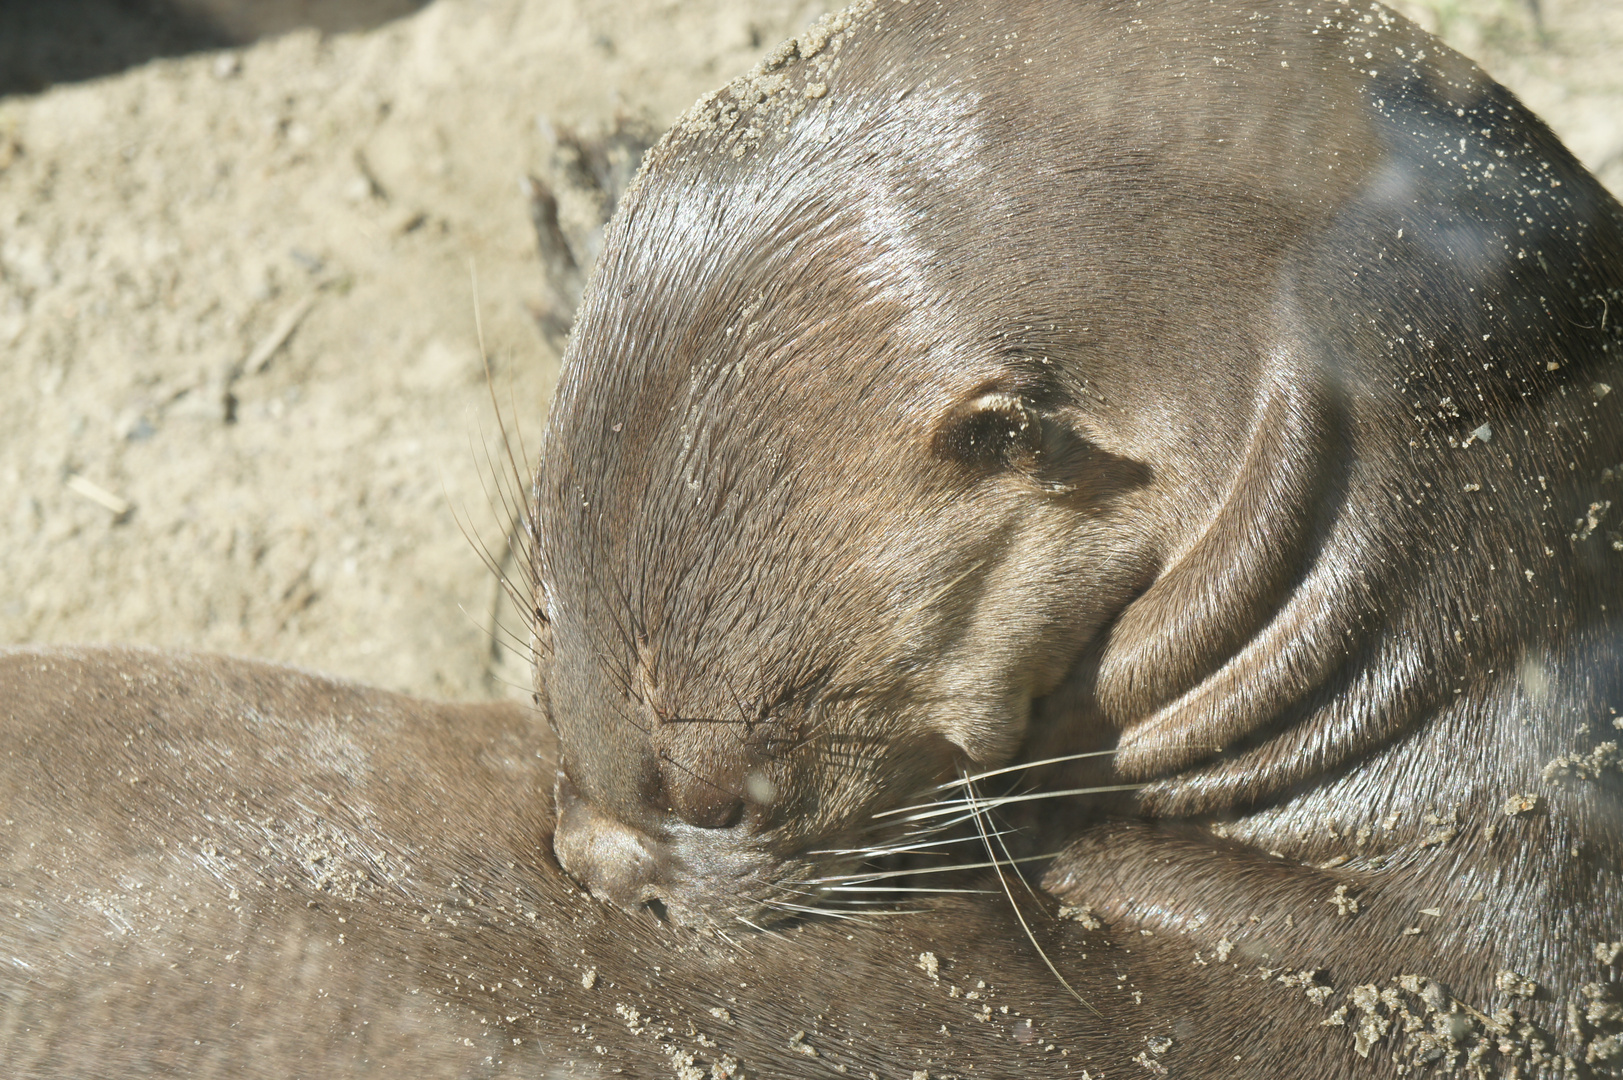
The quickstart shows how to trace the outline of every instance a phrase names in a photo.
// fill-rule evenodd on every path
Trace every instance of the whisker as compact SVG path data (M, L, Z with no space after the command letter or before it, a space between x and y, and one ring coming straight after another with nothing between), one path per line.
M762 927L740 915L735 915L734 919L759 933L766 935L771 936L780 940L788 940L778 932Z
M893 906L894 901L881 898L871 898L839 897L829 896L828 899L842 908L869 908L864 914L876 914L873 908L882 906L888 908Z
M481 634L489 637L493 644L501 644L503 632L512 639L508 644L514 651L529 658L533 664L536 655L527 643L523 643L500 623L496 624L495 629L486 626L462 605L458 604L458 609L471 625L478 629ZM533 692L534 687L523 687L526 694ZM500 681L491 671L485 674Z
M868 926L867 920L875 918L921 914L927 914L930 909L924 908L907 909L903 908L893 908L886 910L864 910L859 914L840 914L833 912L818 910L816 914L825 914ZM879 900L857 902L858 903L883 904L887 902Z
M923 836L931 836L954 827L973 818L975 813L967 808L967 804L961 800L953 802L944 802L932 805L942 809L943 813L926 816L922 815L916 820L908 820L901 823L910 827L904 832L904 837ZM930 817L945 818L932 824L922 825L918 821L928 821ZM946 811L957 811L956 816L946 816Z
M859 915L781 901L764 900L763 903L771 907L796 913L850 921L863 922L863 916Z
M484 337L476 260L470 257L469 266L476 336L488 394L502 434L502 447L507 459L509 473L504 474L493 468L493 473L502 477L503 502L510 512L509 520L516 525L522 522L533 537L536 523L529 500L521 497L526 485L524 471L518 462L528 460L521 429L517 421L518 413L515 402L513 407L514 427L519 445L518 454L515 459L512 437L508 436L508 428L502 421L501 409L495 393L494 378ZM509 548L511 551L513 530L509 530ZM529 578L529 566L522 571ZM506 487L509 477L513 488ZM526 560L518 560L522 566ZM530 581L532 587L537 583Z
M1054 976L1070 995L1102 1021L1102 1014L1078 994L1062 975L1039 943L1015 900L1001 866L996 858L983 818L977 813L976 821L982 835L988 853L992 858L998 879L1009 902L1011 910L1019 922L1037 953ZM968 798L973 804L976 800L974 785L970 784L964 787Z
M1098 757L1112 756L1120 751L1116 748L1065 755L1005 766L945 782L929 790L933 792L953 789L994 777L1047 765Z
M984 567L988 560L982 559L973 563L960 574L943 585L932 594L913 605L911 611L901 617L902 624L906 624L913 617L927 610L952 591L961 583Z
M982 825L979 829L984 842L989 845L991 840L996 840L997 845L1002 851L1005 859L1012 859L1012 855L1003 837L1003 833L989 834ZM1034 901L1038 901L1037 892L1023 873L1011 863L1011 870L1020 881ZM974 786L968 786L965 790L970 793L971 802L974 801ZM977 818L977 823L979 827L981 819ZM997 859L994 853L993 858Z
M1062 790L1037 792L1020 795L998 797L981 802L982 808L995 808L1011 804L1054 798L1142 790L1149 784L1121 784ZM877 818L918 810L914 817L902 820L907 821L925 820L949 814L962 813L963 807L962 803L951 803L927 809L928 804L902 808L873 815Z
M864 913L864 918L873 918L903 916L929 913L929 909L925 908L917 909L895 909L887 911L872 911Z
M948 888L889 886L870 886L855 885L851 886L835 886L828 889L828 894L853 892L874 893L913 893L936 894L993 894L996 890L968 888Z
M942 866L852 873L786 883L796 885L815 886L841 882L856 882L861 883L907 876L953 872L966 870L987 869L1002 864L991 862L982 861ZM1062 852L1056 851L1043 854L1026 856L1010 860L1007 863L1024 863L1053 859Z
M493 635L500 635L500 639L506 643L515 650L533 656L533 649L529 642L531 636L526 625L523 634L498 616L491 619L491 631Z
M964 843L973 838L965 836L920 841L914 843L862 848L842 849L827 849L808 851L807 855L824 855L833 856L864 855L876 859L896 854L922 851L926 849Z

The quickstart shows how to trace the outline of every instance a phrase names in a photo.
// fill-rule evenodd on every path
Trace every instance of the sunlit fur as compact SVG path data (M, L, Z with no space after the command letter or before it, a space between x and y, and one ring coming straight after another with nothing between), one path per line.
M1508 1002L1493 976L1512 968L1553 989L1519 1008L1570 1049L1605 1034L1564 1012L1596 969L1591 946L1623 935L1617 774L1607 755L1619 693L1623 553L1614 548L1623 314L1623 213L1508 91L1385 9L1284 3L873 4L828 51L788 52L692 112L655 148L612 227L577 323L543 446L536 521L537 628L553 643L538 672L577 813L559 826L559 857L600 894L627 905L658 899L683 921L762 920L796 883L839 877L876 818L966 767L1109 748L1095 767L1051 768L1041 784L1118 788L1103 824L1067 810L1074 847L1047 876L1049 889L1148 930L1256 940L1255 916L1285 906L1298 915L1248 955L1374 985L1406 971L1444 982L1484 1015ZM1351 921L1328 900L1338 886L1384 898ZM1536 1036L1522 1034L1503 1061L1537 1062ZM1443 901L1453 916L1410 933L1420 910ZM1538 813L1503 813L1516 793L1536 793ZM1589 773L1546 765L1600 753Z

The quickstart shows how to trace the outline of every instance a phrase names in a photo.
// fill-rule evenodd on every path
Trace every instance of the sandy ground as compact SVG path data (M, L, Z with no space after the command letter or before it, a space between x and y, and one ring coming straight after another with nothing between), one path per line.
M528 314L544 287L518 181L547 164L550 126L600 130L619 114L666 124L697 95L750 66L757 54L825 10L816 0L442 0L366 32L291 31L242 48L191 53L37 94L0 97L0 643L122 641L272 657L426 695L462 697L511 693L522 668L491 645L495 582L468 538L499 550L507 523L486 492L497 427L474 330L477 307L508 429L533 450L558 362ZM1526 0L1428 0L1405 7L1520 93L1615 190L1623 192L1623 4L1615 0L1542 0L1537 12ZM299 20L290 0L267 27L238 21L221 40L237 40ZM235 0L190 0L229 15Z

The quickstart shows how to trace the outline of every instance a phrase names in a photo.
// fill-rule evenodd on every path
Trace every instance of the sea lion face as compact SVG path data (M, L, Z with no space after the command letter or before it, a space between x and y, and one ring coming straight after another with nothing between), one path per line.
M560 738L558 859L595 893L627 905L658 899L683 920L776 917L874 834L874 813L905 804L964 766L1004 762L1022 743L1035 702L1066 681L1042 723L1065 728L1066 748L1112 746L1117 777L1152 782L1142 807L1205 814L1287 790L1392 738L1436 703L1446 667L1387 657L1386 649L1430 650L1455 672L1518 644L1486 621L1444 640L1412 570L1432 558L1466 576L1497 567L1505 538L1537 535L1539 507L1486 514L1465 435L1486 422L1510 447L1512 415L1548 394L1551 363L1491 326L1513 256L1458 264L1461 236L1490 239L1527 225L1471 185L1549 193L1514 134L1496 136L1494 172L1467 183L1434 163L1489 132L1507 107L1491 80L1395 16L1349 21L1279 2L1262 29L1252 5L1160 0L1127 8L962 2L868 5L770 57L752 76L701 102L655 148L621 206L577 319L545 439L536 508L538 689ZM1506 384L1506 416L1485 408L1462 429L1413 430L1426 382L1476 386L1488 369L1473 344L1441 357L1414 327L1468 311ZM1394 506L1390 493L1420 474L1439 481L1433 500ZM1484 526L1443 537L1431 523L1451 515ZM1565 288L1596 313L1603 293ZM1385 66L1353 61L1379 46ZM1526 452L1561 461L1556 443Z
M1136 428L1099 401L1118 392L1145 397L1125 351L1145 316L1078 323L1088 287L1112 306L1104 237L1081 270L1048 265L1019 232L989 233L980 225L1016 213L1039 230L1051 199L988 172L988 160L1011 176L1027 169L1019 154L989 153L988 112L977 94L948 87L830 94L783 139L735 156L725 149L727 99L704 104L655 150L618 214L580 312L549 422L538 489L538 564L545 624L540 677L562 748L556 854L593 891L627 904L657 898L678 915L760 917L764 902L805 903L806 882L873 837L873 813L902 805L965 765L1004 762L1021 743L1031 702L1059 683L1098 630L1152 574L1167 519L1194 519L1178 498L1152 492L1163 465L1186 482L1202 471L1182 434L1155 420ZM1251 318L1237 307L1202 320L1201 329ZM1085 350L1097 365L1068 362Z
M1019 745L1031 700L1051 689L1121 596L1132 562L1131 527L1114 508L1119 494L1145 483L1145 472L1100 450L1039 362L978 349L974 327L917 311L900 301L839 234L810 240L765 275L720 275L697 288L679 335L640 325L647 307L630 304L609 318L584 317L545 452L542 579L550 645L540 673L563 749L556 851L562 863L600 895L630 904L657 898L680 918L779 917L816 889L801 883L828 872L829 852L864 847L874 813L903 803L968 763L1002 762ZM658 292L657 266L624 258L612 277L634 298Z
M593 892L629 905L657 898L680 917L762 916L763 905L803 902L812 880L872 836L873 813L902 805L964 766L1003 762L1020 746L1032 701L1053 689L1123 607L1200 527L1233 475L1272 345L1266 311L1284 245L1302 212L1289 167L1260 179L1231 161L1221 139L1200 144L1205 160L1169 172L1154 164L1180 135L1147 126L1127 160L1120 155L1127 105L999 48L957 58L937 46L981 13L887 5L860 32L839 21L696 108L654 150L620 208L579 314L549 421L537 491L538 680L562 746L556 855ZM1224 231L1170 210L1215 193L1255 220ZM1344 136L1314 134L1301 166L1333 197L1316 155L1357 160ZM1027 33L1079 30L1035 3L1019 14ZM1187 86L1149 52L1151 95Z

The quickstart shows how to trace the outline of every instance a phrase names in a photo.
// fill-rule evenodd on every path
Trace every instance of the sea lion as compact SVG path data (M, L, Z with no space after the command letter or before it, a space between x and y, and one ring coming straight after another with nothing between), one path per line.
M285 667L234 659L126 649L0 650L5 753L0 755L0 1055L6 1078L374 1076L620 1076L685 1080L830 1075L1075 1077L1145 1053L1146 1040L1219 1033L1214 1015L1174 1019L1135 1002L1137 981L1117 982L1137 943L1066 921L1036 927L1050 956L1094 963L1070 977L1099 1013L1064 1007L1051 974L1027 948L1009 907L970 896L940 896L929 919L813 923L760 935L697 935L592 900L550 858L555 748L543 725L520 705L429 703Z
M1383 1076L1420 1066L1526 1075L1617 1070L1617 754L1607 710L1618 669L1607 610L1618 590L1602 463L1620 461L1608 393L1622 250L1618 207L1502 88L1382 8L1174 2L985 7L914 2L864 5L811 31L678 126L628 197L582 311L545 449L536 519L538 702L559 742L515 707L428 704L244 661L91 651L8 652L0 660L8 751L0 760L6 843L0 876L0 1044L19 1075L362 1073L393 1065L420 1074L1000 1075ZM1096 747L1115 751L1093 782L1149 786L1035 823L1029 845L1071 841L1043 880L1072 918L1039 919L1034 900L946 893L888 922L806 920L742 937L734 916L754 920L885 833L875 811L911 803L961 766ZM550 858L554 847L579 878L629 911L583 898ZM715 934L659 923L645 899Z
M1229 1021L1263 1076L1289 1071L1290 1039L1263 1048L1262 1032L1336 1030L1320 1075L1364 1075L1423 1063L1536 1075L1623 1061L1610 964L1623 949L1618 743L1623 544L1611 531L1623 309L1623 209L1521 104L1469 62L1380 5L1192 0L1087 3L867 2L772 54L751 76L700 102L653 150L621 206L578 315L545 437L534 530L539 701L559 736L557 858L598 897L702 926L753 925L819 907L894 812L963 771L1086 751L1105 753L1037 782L1138 791L1050 812L1074 841L1046 874L1048 890L1113 925L1156 937L1135 956L1134 978L1163 978L1186 1016L1241 994Z

